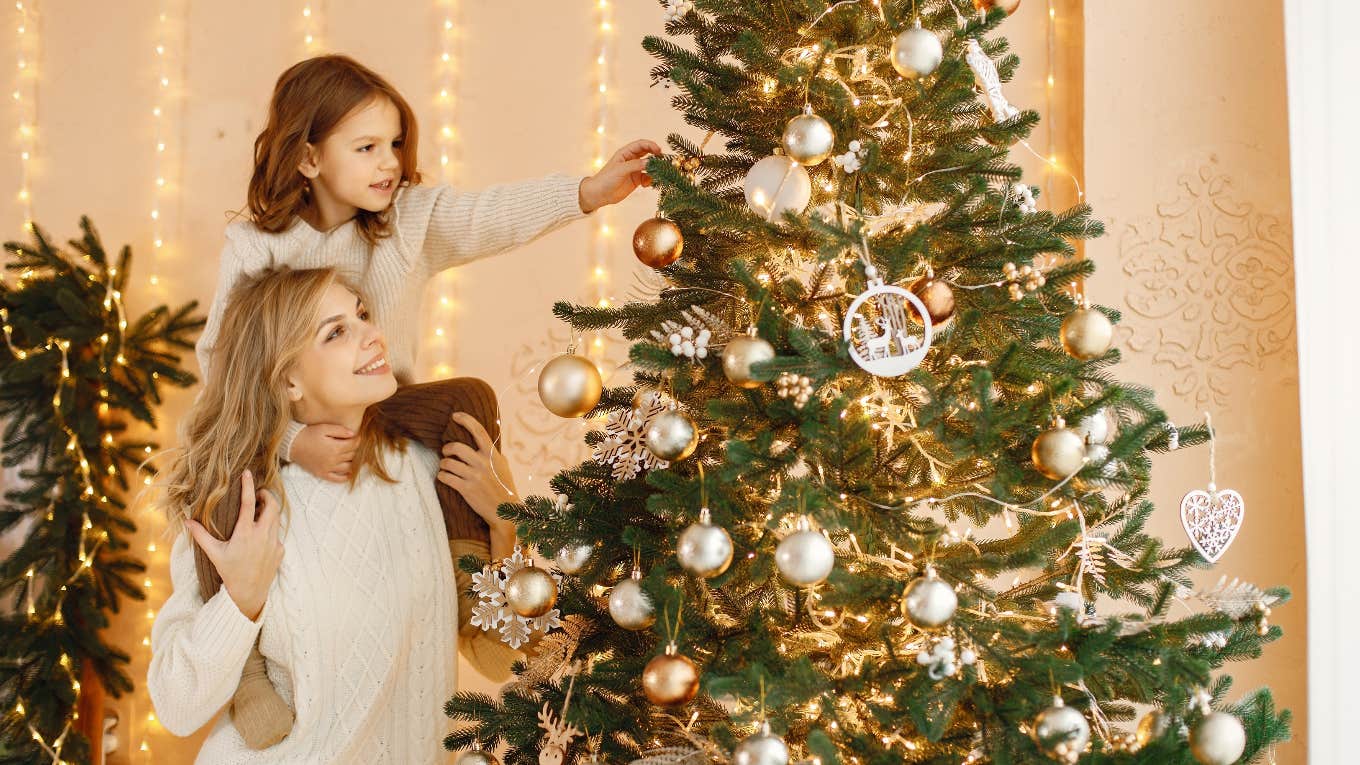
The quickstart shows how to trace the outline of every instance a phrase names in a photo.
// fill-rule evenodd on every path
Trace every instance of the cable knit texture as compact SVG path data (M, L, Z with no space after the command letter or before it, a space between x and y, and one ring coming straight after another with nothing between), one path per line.
M154 621L148 688L162 726L177 735L189 735L207 723L232 697L257 634L271 683L297 714L292 731L282 742L263 750L251 750L226 714L219 717L195 762L216 765L268 763L448 763L441 740L452 728L441 707L456 691L457 657L451 639L457 628L457 597L441 512L430 477L437 469L437 455L412 443L405 453L389 451L382 456L396 483L387 483L366 471L352 488L315 478L296 465L284 466L282 477L287 500L283 562L257 622L244 617L224 587L205 604L200 595L189 538L182 533L172 551L173 592Z
M383 330L388 346L389 363L400 382L414 382L414 358L419 335L419 310L428 280L443 270L514 249L583 216L578 193L582 177L556 174L539 179L494 186L479 192L460 192L447 185L399 187L391 211L394 233L372 246L363 240L353 219L327 232L320 232L298 217L283 233L267 233L248 221L228 225L216 292L196 350L200 368L206 375L227 298L239 278L279 265L298 269L332 267L364 293L374 320ZM281 451L287 457L298 427L293 427Z

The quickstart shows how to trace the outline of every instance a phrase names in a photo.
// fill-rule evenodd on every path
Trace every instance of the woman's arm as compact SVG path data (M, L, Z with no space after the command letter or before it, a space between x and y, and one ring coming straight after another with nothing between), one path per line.
M191 543L187 531L175 540L171 556L172 594L158 613L152 628L152 655L148 671L147 686L160 723L175 736L189 736L204 725L233 698L247 657L260 629L260 621L247 618L233 600L225 585L205 603L200 596Z

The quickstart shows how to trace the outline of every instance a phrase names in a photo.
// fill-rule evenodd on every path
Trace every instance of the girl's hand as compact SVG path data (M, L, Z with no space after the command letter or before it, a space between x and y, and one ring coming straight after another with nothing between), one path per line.
M297 434L291 448L290 459L316 477L333 482L343 482L349 479L358 443L356 434L342 426L326 424L313 424L305 427Z
M280 503L267 489L256 492L250 471L242 473L241 508L230 540L220 540L195 520L186 520L185 525L192 538L203 550L222 578L224 587L240 611L252 621L258 618L283 557L284 546L279 537L280 523Z
M513 480L507 460L495 446L486 430L476 418L464 412L456 412L451 417L471 433L477 444L477 449L458 441L444 444L437 480L457 490L479 516L495 531L513 530L513 522L498 517L496 510L500 504L517 501Z
M579 198L581 210L585 213L590 213L603 206L620 202L640 186L650 186L652 182L650 177L644 172L649 155L663 155L660 145L646 139L633 141L616 152L595 175L584 179L579 186Z

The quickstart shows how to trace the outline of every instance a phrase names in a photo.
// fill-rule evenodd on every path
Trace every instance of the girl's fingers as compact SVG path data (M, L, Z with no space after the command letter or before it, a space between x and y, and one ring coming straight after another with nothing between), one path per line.
M465 412L455 412L452 416L455 421L470 432L477 444L479 450L488 451L493 447L492 440L488 432L476 418Z

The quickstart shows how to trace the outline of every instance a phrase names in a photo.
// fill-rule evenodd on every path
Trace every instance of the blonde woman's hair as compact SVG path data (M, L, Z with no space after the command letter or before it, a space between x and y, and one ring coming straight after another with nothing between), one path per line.
M178 448L164 484L166 509L173 526L190 517L219 538L228 539L233 530L223 519L235 520L236 507L214 512L225 499L238 497L242 471L251 469L256 489L269 489L279 496L286 512L287 504L280 478L280 446L292 416L286 377L313 336L322 297L331 284L342 283L333 269L297 269L277 268L241 278L229 294L208 372L198 395L181 424ZM362 423L350 483L367 467L384 481L393 482L380 459L383 448L404 449L405 442L391 433L373 407L368 408Z

